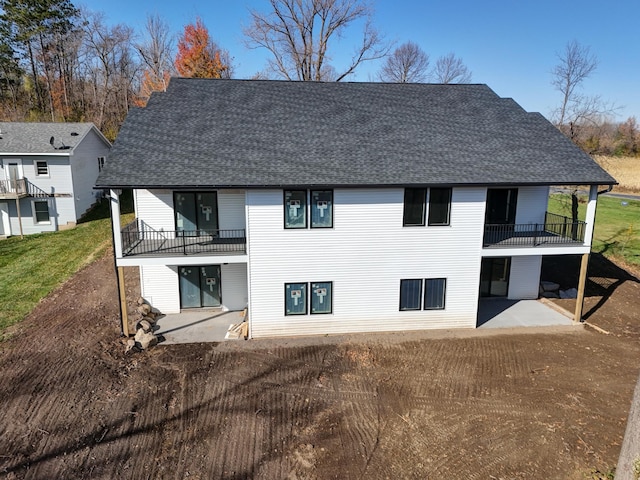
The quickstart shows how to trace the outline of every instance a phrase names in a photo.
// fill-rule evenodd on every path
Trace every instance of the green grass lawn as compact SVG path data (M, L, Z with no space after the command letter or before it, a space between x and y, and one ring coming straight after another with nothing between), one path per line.
M600 196L598 200L593 246L593 251L604 254L606 256L619 258L631 264L640 265L640 201L636 201L604 196ZM555 194L550 196L548 211L571 217L570 199L569 194ZM579 206L579 217L582 221L585 217L586 205L586 197L582 196Z
M106 201L92 210L75 229L57 232L27 235L22 239L14 237L0 241L0 339L6 328L21 321L35 306L38 302L85 265L104 254L108 249L112 248L112 238L108 206ZM130 221L134 216L128 213L122 221ZM129 205L126 211L133 211Z

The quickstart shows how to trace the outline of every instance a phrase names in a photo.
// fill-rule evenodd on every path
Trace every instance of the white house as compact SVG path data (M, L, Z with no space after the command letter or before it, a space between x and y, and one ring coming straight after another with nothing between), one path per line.
M250 337L476 327L479 299L484 296L537 299L543 255L589 255L598 189L616 182L538 113L527 113L512 100L500 98L485 85L451 85L172 79L167 92L154 94L147 107L130 112L95 187L110 190L117 266L140 266L142 296L165 314L192 308L242 309L248 306ZM585 223L546 213L551 185L587 185L591 191ZM123 227L119 222L119 193L133 188L137 220Z
M99 172L103 167L111 145L92 123L34 123L0 122L0 236L18 235L53 231L74 226L79 218L96 202L96 192L93 188Z

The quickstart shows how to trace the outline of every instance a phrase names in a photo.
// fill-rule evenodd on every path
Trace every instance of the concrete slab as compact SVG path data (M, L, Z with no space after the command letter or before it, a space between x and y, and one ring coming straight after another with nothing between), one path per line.
M572 318L549 306L538 300L517 300L495 299L482 299L479 304L478 321L478 328L502 328L525 327L534 327L568 325L574 325Z
M160 337L163 344L218 342L225 341L225 336L230 325L242 322L242 311L224 312L218 309L199 310L185 311L179 314L168 314L157 320L157 329L154 333Z

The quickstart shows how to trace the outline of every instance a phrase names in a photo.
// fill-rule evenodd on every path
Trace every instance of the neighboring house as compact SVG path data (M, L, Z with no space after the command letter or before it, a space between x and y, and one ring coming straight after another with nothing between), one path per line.
M74 226L79 218L96 202L96 192L93 187L99 172L103 167L111 145L92 123L32 123L0 122L0 236L19 235L53 231Z
M173 79L166 93L154 93L146 108L130 111L96 187L110 190L117 266L139 266L142 296L165 314L189 308L241 309L248 306L251 337L476 327L479 297L538 298L542 257L546 255L589 255L598 189L616 182L538 113L527 113L511 99L502 99L485 85L450 85ZM588 185L590 192L585 223L546 213L550 185ZM137 220L122 228L119 222L119 192L133 188Z

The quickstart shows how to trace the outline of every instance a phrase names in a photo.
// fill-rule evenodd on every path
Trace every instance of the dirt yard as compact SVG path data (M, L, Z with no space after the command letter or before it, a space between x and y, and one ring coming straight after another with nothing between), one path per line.
M437 332L229 342L213 344L158 346L146 353L126 356L118 335L117 302L112 259L107 257L83 270L37 308L8 341L0 343L0 476L7 478L154 479L158 478L367 479L585 479L616 466L632 393L640 368L640 285L636 278L600 259L594 263L587 307L588 321L611 332L608 336L590 329L500 332L496 331ZM135 273L131 272L129 296L135 298Z

